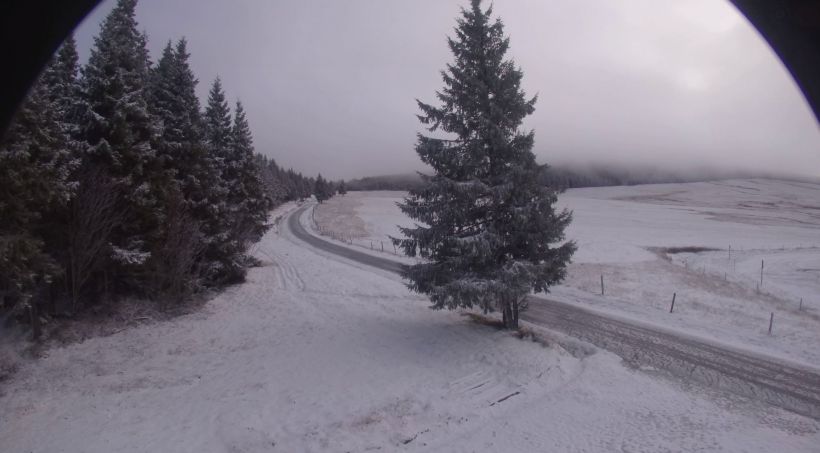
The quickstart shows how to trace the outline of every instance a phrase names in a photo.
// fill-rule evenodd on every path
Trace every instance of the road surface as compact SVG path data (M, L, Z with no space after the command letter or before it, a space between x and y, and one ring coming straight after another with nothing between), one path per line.
M720 346L706 341L623 320L614 319L571 304L539 297L529 297L529 309L522 314L522 319L530 323L565 333L617 354L635 366L652 367L670 372L676 376L766 401L775 405L820 420L820 373L782 360ZM400 274L405 264L366 253L325 240L308 232L300 222L300 218L310 206L304 206L291 213L287 218L285 224L295 237L311 246L356 262L383 270Z

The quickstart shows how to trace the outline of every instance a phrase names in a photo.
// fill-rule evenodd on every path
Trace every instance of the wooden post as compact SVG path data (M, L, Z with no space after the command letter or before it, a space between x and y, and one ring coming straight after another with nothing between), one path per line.
M764 262L765 261L761 260L761 264L760 281L760 287L764 286L763 285L763 278Z
M602 273L600 278L601 288L601 294L603 297L605 293L604 288L604 281Z
M768 334L771 335L772 331L773 319L773 312L771 312L770 319L770 321L768 330Z
M28 307L29 311L30 319L32 330L32 339L35 341L39 340L41 335L41 329L39 317L35 306L32 302Z
M673 293L673 297L669 313L673 313L675 301L676 299L676 293Z
M729 253L728 251L729 260L731 263L731 245L729 245L729 250L728 248Z
M397 245L393 244L394 250L394 254L398 255L396 246Z
M384 244L382 240L381 243L381 251L384 252Z
M370 244L370 248L372 251L373 247L373 243L371 239Z
M800 298L799 311L801 311L803 310L803 299L802 297Z

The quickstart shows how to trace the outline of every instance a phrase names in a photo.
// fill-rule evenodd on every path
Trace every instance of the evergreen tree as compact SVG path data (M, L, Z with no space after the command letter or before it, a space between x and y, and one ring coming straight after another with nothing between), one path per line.
M327 181L319 173L314 184L313 194L318 202L321 203L330 198L330 194L329 185Z
M338 194L343 196L346 195L347 191L346 185L344 180L341 180L338 186Z
M45 83L41 79L34 86L18 111L0 145L0 179L3 183L0 192L0 287L0 308L27 307L33 311L36 307L30 302L35 289L43 287L59 274L58 262L46 249L43 236L56 226L45 221L53 212L66 206L74 190L69 178L70 173L76 166L76 161L68 150L66 135L58 118L59 106L50 102ZM36 312L32 311L32 320L38 319Z
M68 134L77 135L76 122L76 114L79 90L78 82L79 58L76 48L76 43L72 34L68 36L42 74L40 81L43 85L48 101L54 106L58 119Z
M211 283L220 283L240 281L244 274L242 263L236 259L239 254L237 245L232 243L231 232L234 227L234 213L227 199L232 189L230 182L234 177L233 169L229 167L232 135L232 120L229 107L225 97L220 78L216 77L211 87L203 118L204 141L217 178L212 187L213 198L212 203L214 214L206 227L206 234L209 240L205 254L207 262L206 271L208 279Z
M265 192L266 192L271 204L271 208L279 205L288 200L287 195L287 188L286 173L281 170L274 159L270 159L266 156L261 154L255 154L255 160L258 170L263 182Z
M61 159L67 165L61 165L61 179L70 193L63 196L66 201L70 200L76 193L79 162L85 148L80 134L78 113L81 109L80 90L78 76L79 67L75 39L70 35L60 47L44 70L39 80L40 87L31 93L29 98L34 99L37 93L44 95L51 115L59 124L62 131L60 155ZM65 251L68 239L65 226L69 219L68 204L61 204L59 209L50 210L43 218L42 236L49 253L61 262L65 261Z
M242 103L238 101L235 108L233 126L231 132L231 144L229 161L227 166L233 170L233 178L230 182L231 188L229 199L230 204L235 211L235 220L233 234L243 253L252 242L257 242L268 229L267 220L268 212L271 208L271 203L266 195L263 183L254 159L254 150L251 132Z
M300 173L297 174L299 184L298 182L299 192L299 199L301 200L309 198L314 192L316 181L313 177L305 177Z
M218 76L214 81L209 92L209 96L204 116L205 120L205 138L211 149L218 159L224 159L227 153L231 138L231 116L230 111L222 86L221 80Z
M159 235L160 240L155 244L153 274L157 288L173 289L173 299L182 297L180 288L194 290L196 277L194 266L200 258L199 254L209 238L205 233L217 229L215 225L210 225L219 214L214 208L222 195L213 188L219 188L215 164L205 145L200 105L195 89L198 82L190 67L186 41L183 37L174 47L169 41L152 72L151 80L150 107L152 113L162 127L156 146L168 184L162 192L162 202L167 216ZM188 236L184 242L173 236L185 231ZM169 275L188 282L168 282ZM161 289L156 291L160 297L166 296ZM193 250L178 250L183 245ZM169 247L176 250L172 253L166 253Z
M83 109L81 119L81 134L88 146L84 156L84 168L87 173L96 173L95 169L103 169L106 176L112 178L121 196L126 218L112 233L110 254L115 272L121 281L139 287L138 277L145 262L150 255L150 244L163 218L157 195L163 179L154 147L159 129L148 109L149 62L145 35L139 32L135 16L136 0L120 0L103 22L99 35L95 38L89 61L82 71L81 92ZM86 178L85 183L94 184L92 180Z
M200 111L200 103L195 91L198 82L190 67L186 41L183 37L173 49L169 41L153 72L151 88L151 111L160 123L162 131L157 146L166 170L172 173L183 194L185 205L196 212L196 217L204 220L214 214L211 210L212 202L219 198L219 194L213 191L218 178L215 160L206 148L203 121Z
M464 9L455 30L456 38L447 40L455 61L442 74L444 89L436 95L442 103L440 107L418 102L422 113L418 119L432 131L440 129L455 138L448 140L419 135L416 150L422 161L434 169L434 175L426 178L424 189L413 190L400 206L403 212L423 225L400 229L406 238L393 240L410 256L421 255L427 262L411 266L406 274L409 289L428 295L435 309L478 306L486 312L501 310L505 328L517 328L519 312L530 290L544 291L564 278L567 263L575 249L574 242L563 242L565 229L572 217L568 211L555 211L556 192L538 184L539 166L532 151L534 132L520 132L521 121L534 110L535 98L527 99L520 86L523 73L505 56L509 45L500 20L491 20L491 8L482 12L479 0L473 0L470 10Z

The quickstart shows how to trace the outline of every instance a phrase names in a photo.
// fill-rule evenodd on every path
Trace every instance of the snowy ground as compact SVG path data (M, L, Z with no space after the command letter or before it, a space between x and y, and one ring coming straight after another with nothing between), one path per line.
M554 288L551 297L663 326L747 349L779 356L820 369L820 191L819 184L769 180L734 180L714 182L578 189L568 190L558 203L574 211L574 220L566 234L577 242L579 248L564 285ZM354 246L364 248L400 234L396 225L412 225L394 204L405 195L401 192L352 192L344 197L337 197L320 206L315 216L318 226L352 238ZM660 249L672 247L699 247L719 249L711 252L666 254ZM759 292L760 260L764 260L764 283ZM600 297L600 275L604 275L605 297ZM773 335L767 333L771 312L774 316ZM668 313L674 292L676 297L674 314ZM337 222L340 215L350 220ZM353 222L358 229L346 229ZM802 297L804 310L798 309Z
M603 351L573 355L555 344L545 346L476 324L457 313L429 311L426 301L409 293L397 278L317 254L277 228L265 236L254 252L265 264L251 272L247 283L232 288L209 302L201 312L52 350L46 358L30 362L0 388L0 452L68 452L455 451L601 451L815 451L820 442L820 423L745 399L729 397L625 367L617 357Z

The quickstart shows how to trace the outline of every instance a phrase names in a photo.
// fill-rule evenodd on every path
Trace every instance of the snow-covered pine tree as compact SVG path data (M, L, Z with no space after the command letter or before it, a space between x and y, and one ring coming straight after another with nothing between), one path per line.
M87 144L83 165L85 174L95 174L100 171L115 182L126 218L111 233L111 256L113 265L106 268L121 282L138 289L142 268L149 256L149 246L162 219L161 207L158 201L159 183L155 179L162 176L154 146L159 129L148 108L149 63L145 35L139 32L135 16L136 0L118 0L117 4L101 25L100 33L95 39L87 65L83 69L80 85L83 110L80 117L80 132ZM96 184L91 178L85 178L84 184Z
M287 191L285 178L285 174L277 164L275 160L264 155L257 153L255 156L255 161L260 173L263 183L265 191L273 207L280 205L287 200Z
M222 85L221 80L218 76L214 81L209 92L209 96L204 114L205 128L205 135L206 141L218 158L224 159L230 144L232 123L230 109L226 100L224 91Z
M39 80L39 93L43 94L49 105L50 113L59 124L63 132L62 137L63 141L58 152L59 158L60 179L66 182L66 186L71 192L63 197L68 201L76 194L77 172L84 148L84 143L79 133L78 113L81 105L78 75L79 68L76 44L73 36L69 36L60 47L44 70ZM61 255L65 250L67 238L65 226L68 217L67 204L49 213L43 220L47 224L43 229L44 240L54 256L58 256L63 260Z
M344 180L341 180L338 186L338 194L343 196L346 195L347 191L346 185Z
M64 209L75 190L68 177L77 164L68 147L68 140L58 116L60 106L50 102L45 82L41 78L34 86L16 114L0 144L0 179L2 186L0 193L0 279L0 309L36 308L30 299L36 288L43 287L59 274L56 257L49 253L43 238L55 226L47 223L55 211ZM32 311L32 320L38 319L36 311Z
M236 179L236 172L231 164L232 126L231 112L225 97L220 78L216 77L211 87L204 114L204 133L206 145L218 177L212 188L214 196L213 201L215 213L207 229L209 243L205 255L208 262L207 276L211 282L219 284L241 281L244 277L244 266L241 260L243 250L231 234L237 224L236 207L229 202L230 193L234 190L233 183Z
M57 117L67 134L72 137L77 136L77 112L79 89L78 81L79 57L76 48L76 42L73 35L69 35L60 47L41 76L40 81L43 85L49 101L55 108Z
M236 220L232 234L240 246L243 254L251 243L258 241L269 228L267 221L268 212L272 207L272 203L266 194L259 170L254 160L254 150L252 136L244 108L241 102L237 101L234 112L234 121L231 132L231 142L228 165L233 170L234 178L230 183L229 203L235 208Z
M328 182L319 173L314 184L313 194L318 202L321 203L330 198Z
M155 293L161 297L184 298L186 291L195 289L196 283L195 266L207 241L208 226L219 213L214 208L217 195L212 188L218 186L215 165L204 144L202 119L199 100L195 91L198 82L190 67L186 41L183 37L174 47L169 40L151 75L149 108L162 127L156 146L164 174L168 178L167 184L161 195L166 218L160 228L159 240L154 246L152 269ZM176 237L184 231L186 238Z
M573 242L564 242L564 229L572 219L568 211L555 212L556 192L538 183L539 166L532 151L534 132L520 132L521 121L534 110L535 98L527 99L520 85L523 72L505 57L509 44L500 20L491 18L491 8L482 12L479 0L472 0L471 8L463 10L453 37L447 41L455 59L442 74L444 89L437 94L441 107L417 102L422 112L418 119L432 131L440 130L455 137L450 141L419 134L416 150L422 161L432 167L436 174L425 178L425 187L411 192L400 206L401 210L420 224L413 228L401 228L404 238L393 240L410 256L420 255L428 261L410 267L406 274L409 289L428 295L436 309L478 306L486 312L501 310L505 328L517 329L519 312L529 291L544 291L564 278L567 264L576 247Z
M303 200L308 198L314 193L316 181L313 177L305 177L300 173L298 174L299 182L299 198Z
M208 152L205 141L205 133L199 100L195 92L198 82L190 67L186 40L182 37L173 49L168 43L152 74L151 99L151 110L162 126L162 131L158 141L158 150L162 158L164 167L172 173L183 194L185 206L193 212L196 218L204 221L215 214L213 207L221 196L212 189L219 179L214 156Z

